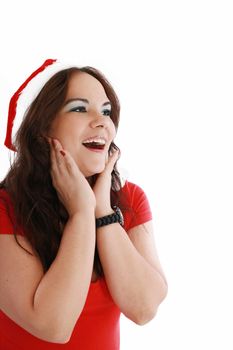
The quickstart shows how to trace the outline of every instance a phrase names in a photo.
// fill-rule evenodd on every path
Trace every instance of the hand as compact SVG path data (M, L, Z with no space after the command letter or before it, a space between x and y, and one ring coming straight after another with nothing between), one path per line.
M57 192L59 198L65 207L69 214L71 216L78 212L85 210L89 210L93 209L94 212L96 203L95 196L89 184L83 174L82 174L74 160L67 150L63 150L61 143L57 140L48 138L47 139L50 145L51 155L51 172L50 170L53 185Z
M98 218L109 214L113 212L111 205L110 195L111 187L111 174L113 170L115 164L117 160L119 155L119 151L118 150L114 150L114 151L109 157L106 164L104 171L100 174L99 175L94 186L93 190L95 195L96 201L96 207L95 214L96 218Z

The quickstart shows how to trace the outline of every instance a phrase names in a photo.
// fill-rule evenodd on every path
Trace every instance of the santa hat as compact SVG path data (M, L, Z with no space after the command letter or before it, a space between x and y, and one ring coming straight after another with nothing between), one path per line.
M8 118L6 134L4 145L9 149L15 152L17 151L12 141L12 135L15 118L18 112L17 108L18 108L17 104L19 99L22 100L22 92L24 91L24 97L27 101L24 103L29 105L39 92L43 86L49 79L52 76L57 72L63 69L68 68L72 66L78 66L75 64L70 64L72 63L58 61L57 59L46 59L44 63L29 76L13 95L10 100L8 112ZM25 91L24 90L28 84L30 85L30 89L26 89L31 91ZM47 71L42 74L40 74L44 71ZM24 105L24 110L26 109ZM35 80L34 78L37 76Z

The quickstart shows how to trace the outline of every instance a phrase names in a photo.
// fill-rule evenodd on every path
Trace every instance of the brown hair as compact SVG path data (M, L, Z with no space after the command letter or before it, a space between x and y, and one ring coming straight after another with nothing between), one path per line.
M50 172L50 149L48 144L42 135L46 135L53 120L55 119L58 112L64 104L70 79L73 74L78 71L86 72L100 81L111 103L111 118L116 128L118 127L120 111L120 106L118 98L111 85L103 75L99 71L92 67L85 67L81 68L73 67L60 71L50 78L41 90L26 112L24 118L16 135L15 142L17 153L13 163L9 171L4 180L0 182L0 188L4 188L10 195L14 208L17 223L14 234L16 240L19 245L16 235L18 226L23 227L25 235L36 254L40 259L46 273L56 256L60 243L64 226L68 219L68 214L65 208L59 200L55 188L53 187ZM121 186L119 174L115 164L112 174L111 205L119 205L119 198L120 192L118 191ZM103 272L97 249L95 253L94 268L100 276ZM119 149L112 141L110 146L109 153L114 149ZM94 184L98 175L94 175L90 180L90 184Z

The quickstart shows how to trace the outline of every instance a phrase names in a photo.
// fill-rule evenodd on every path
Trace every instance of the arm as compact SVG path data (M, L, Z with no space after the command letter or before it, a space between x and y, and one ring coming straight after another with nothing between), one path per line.
M38 258L31 256L18 246L14 239L13 235L0 235L0 307L3 312L14 321L30 333L44 340L52 342L63 343L68 341L77 320L84 306L92 274L95 243L94 213L86 213L78 214L70 218L66 224L58 253L56 258L49 269L44 275L42 266ZM18 236L20 242L26 249L31 250L29 243L23 238ZM93 220L89 219L93 216Z
M148 222L142 225L138 225L130 229L128 233L117 223L101 227L97 229L97 247L107 283L111 294L115 302L124 314L129 318L139 324L143 324L152 319L155 314L160 303L165 297L167 293L167 284L157 254L153 237L152 222ZM111 172L119 154L114 153L109 159L104 170L99 176L93 190L96 197L96 209L95 214L97 218L113 213L110 203Z
M55 340L68 341L70 337L77 320L81 313L85 303L88 291L90 285L93 266L95 246L95 234L94 211L88 211L84 213L79 213L70 218L65 228L57 256L55 260L39 284L34 295L34 306L33 304L34 315L42 326L44 334L55 336Z
M148 222L145 224L139 225L129 230L128 235L122 227L117 223L102 227L97 230L97 245L107 284L114 301L125 315L127 317L138 324L144 324L153 318L159 305L165 297L167 293L167 284L157 255L153 237L152 223Z
M64 157L60 154L61 146L58 142L51 149L51 174L54 186L69 215L69 219L64 229L58 253L48 271L44 275L41 262L38 257L27 254L15 241L13 235L1 235L0 240L0 306L4 313L29 332L42 339L52 342L64 343L68 341L85 302L91 278L95 247L95 198L93 192L85 178L81 173L71 156L66 152ZM31 250L29 243L25 239L21 238L26 249Z

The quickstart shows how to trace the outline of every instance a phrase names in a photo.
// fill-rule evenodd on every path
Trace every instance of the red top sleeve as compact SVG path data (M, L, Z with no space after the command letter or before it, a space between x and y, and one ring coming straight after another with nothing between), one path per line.
M126 231L133 227L144 223L148 221L152 220L152 214L148 200L146 195L142 188L137 185L127 181L126 182L122 189L122 193L126 202L122 206L122 210L124 218L125 224L124 222L124 227Z
M4 190L0 190L0 234L13 234L14 230L12 221L10 217L10 204L9 199L7 194Z
M11 200L8 194L5 190L1 189L0 190L0 234L13 234L16 229L16 221L15 217L14 210ZM23 235L23 233L22 229L17 229L17 234Z

